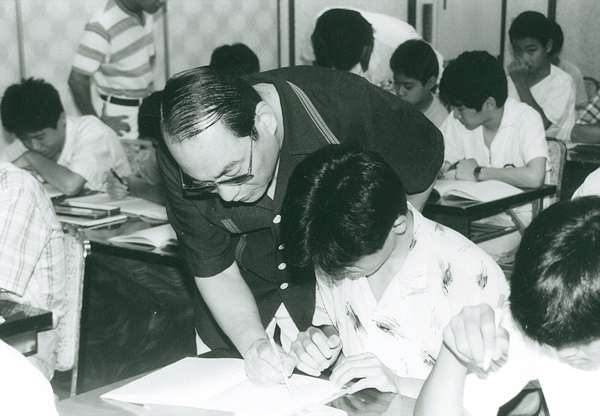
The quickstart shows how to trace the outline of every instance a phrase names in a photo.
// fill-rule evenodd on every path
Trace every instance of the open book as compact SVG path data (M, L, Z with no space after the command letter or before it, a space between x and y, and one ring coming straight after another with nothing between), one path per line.
M167 221L166 207L138 197L128 196L120 200L112 200L107 193L98 193L96 194L81 197L71 198L63 202L67 205L78 206L82 203L107 205L120 207L122 213L128 214L132 216L139 216L157 220Z
M255 385L246 378L243 360L226 358L217 359L197 358L185 358L177 362L122 387L104 394L102 398L141 404L157 404L192 407L233 412L239 416L281 416L288 415L313 403L325 403L345 393L335 388L329 381L295 374L290 379L292 393L291 395L283 384L273 387L260 387Z
M116 236L109 239L109 241L119 243L127 243L150 247L163 247L169 245L177 245L177 239L176 234L170 224L166 224L162 225L141 230L128 234Z
M516 187L501 181L495 180L489 180L478 182L456 180L444 179L439 179L434 186L434 189L438 191L441 197L453 196L471 200L487 202L522 193L523 191Z

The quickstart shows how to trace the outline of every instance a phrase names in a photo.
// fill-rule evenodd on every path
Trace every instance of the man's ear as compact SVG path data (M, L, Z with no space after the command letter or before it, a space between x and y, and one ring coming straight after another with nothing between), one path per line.
M484 102L483 106L486 110L490 111L495 109L497 108L497 104L495 98L493 97L488 97Z
M66 128L66 112L63 111L59 117L58 121L57 122L57 129L60 128Z
M437 81L436 77L433 76L429 78L424 85L425 88L429 90L431 90L436 86L437 82Z
M545 49L546 54L549 55L553 47L553 40L550 39L547 43Z
M392 229L394 233L398 235L402 235L406 233L408 226L407 219L406 215L401 215L398 216L398 217L394 222Z
M274 135L277 128L277 121L274 113L271 107L264 101L260 101L256 106L256 114L255 125L259 125L264 126L270 134Z

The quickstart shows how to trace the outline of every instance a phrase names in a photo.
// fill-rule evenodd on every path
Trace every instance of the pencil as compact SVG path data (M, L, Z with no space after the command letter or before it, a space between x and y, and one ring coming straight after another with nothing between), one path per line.
M127 187L127 186L121 177L117 174L115 170L111 168L110 171L113 176L123 185Z
M281 364L281 372L283 376L286 386L290 394L293 394L291 388L291 387L288 376L285 373L283 367L283 363L276 344L273 338L269 338L270 343L275 355L280 362Z

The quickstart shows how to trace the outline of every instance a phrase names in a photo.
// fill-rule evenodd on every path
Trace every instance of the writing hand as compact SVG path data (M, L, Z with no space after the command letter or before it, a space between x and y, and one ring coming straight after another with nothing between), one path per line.
M504 356L508 353L509 341L509 333L502 327L496 325L494 310L487 304L480 305L464 307L460 313L450 321L443 333L444 344L456 357L460 361L466 366L473 364L485 370L484 366L485 356L492 350L491 360L502 365Z
M292 373L296 365L296 360L284 352L282 348L278 346L281 362L275 354L268 339L262 338L254 342L246 352L244 356L245 364L245 370L248 377L253 383L262 386L270 386L285 383L281 368L283 364L283 372L289 377Z
M106 113L106 104L104 104L101 115L100 119L107 125L111 128L120 136L122 136L122 132L128 132L132 129L129 124L123 120L127 118L127 116L108 116Z
M476 181L473 172L478 165L477 161L474 159L463 159L458 162L456 168L456 179L461 180Z
M340 337L336 335L332 335L328 338L319 328L311 327L305 331L300 333L297 338L292 344L291 349L291 355L296 358L298 369L310 375L319 376L323 370L330 367L337 359L342 349L342 345Z
M400 381L400 377L394 374L389 368L385 366L377 356L370 352L348 357L344 357L335 368L332 373L330 379L336 386L340 388L354 379L360 379L346 390L351 393L368 388L374 388L382 392L389 392L398 393L398 387L396 383Z
M127 184L128 178L123 176L122 180L126 183L125 184L121 183L110 171L105 174L105 181L107 184L107 191L111 199L119 200L124 198L129 194L129 190Z
M515 60L510 63L507 69L509 75L512 79L515 84L521 83L525 83L529 72L529 68L523 60Z

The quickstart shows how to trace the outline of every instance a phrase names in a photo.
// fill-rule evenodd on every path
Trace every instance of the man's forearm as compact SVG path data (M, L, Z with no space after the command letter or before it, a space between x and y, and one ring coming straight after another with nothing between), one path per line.
M257 306L253 295L242 276L235 262L229 268L217 275L206 278L196 278L196 283L199 291L220 327L231 340L243 357L250 347L256 340L268 338L262 325Z
M524 103L528 104L538 112L542 118L544 129L548 129L553 123L547 118L543 109L537 102L533 96L530 89L526 84L518 83L514 83L516 89L518 93L520 100Z
M82 115L91 115L98 116L93 106L90 87L91 87L91 77L79 73L72 70L69 77L68 83L72 93L75 103Z
M28 151L23 155L31 167L46 181L64 193L68 196L77 195L82 189L86 182L85 178L65 167L57 163L34 151Z
M573 128L571 134L571 140L575 143L581 143L600 144L600 124L584 125L580 125L576 124Z

